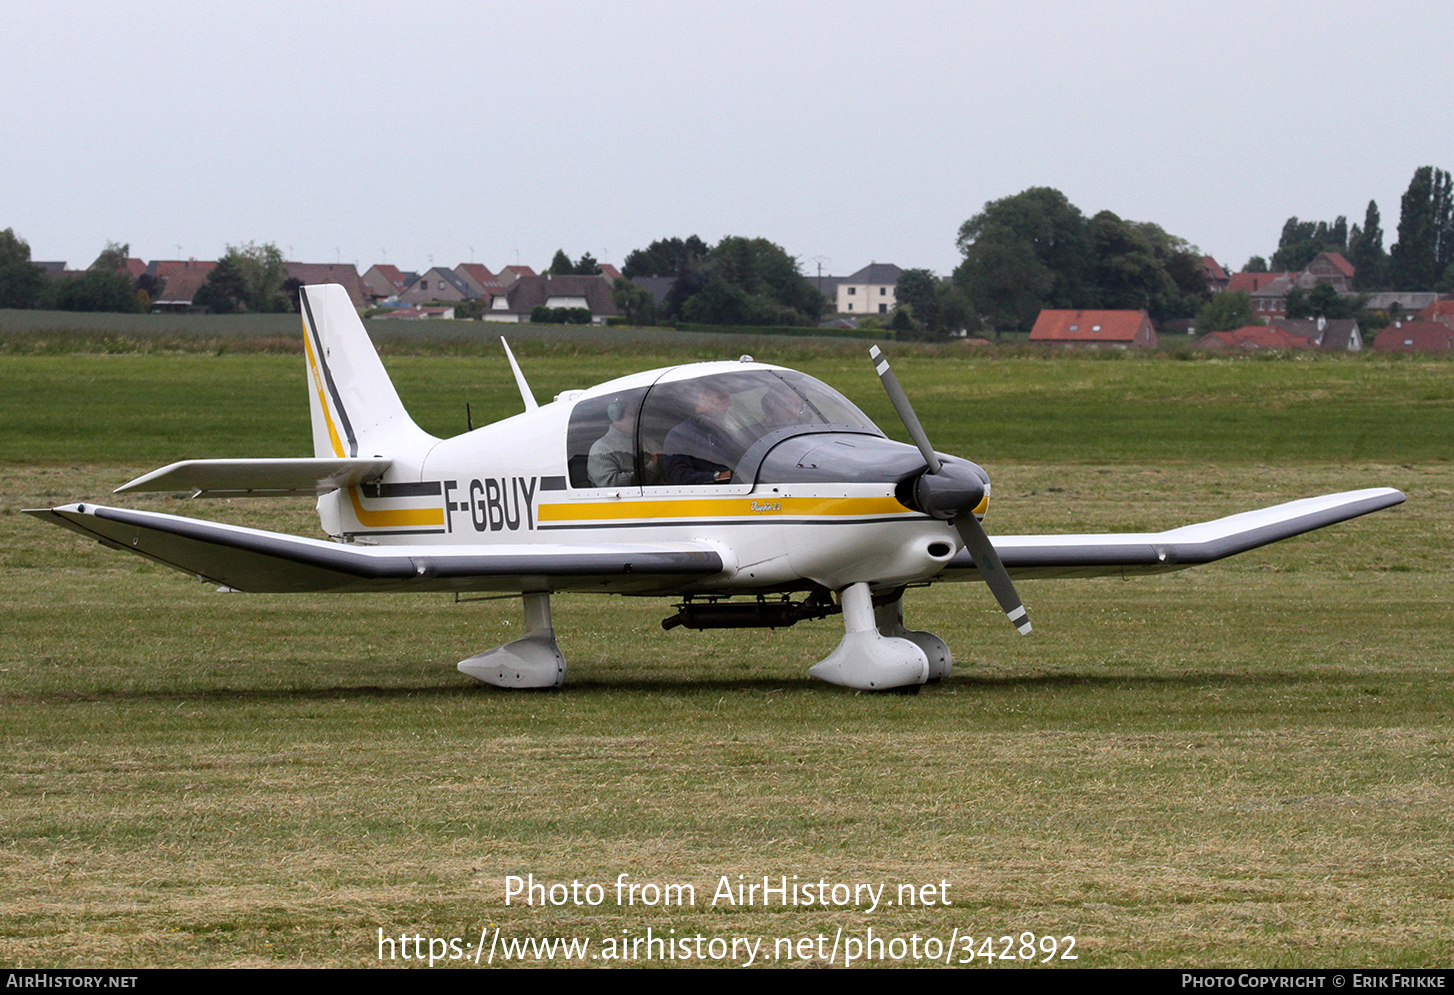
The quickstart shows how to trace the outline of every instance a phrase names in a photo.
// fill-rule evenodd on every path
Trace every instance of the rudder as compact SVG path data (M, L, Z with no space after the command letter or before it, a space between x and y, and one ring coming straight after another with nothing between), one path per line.
M310 408L315 457L397 456L426 447L438 441L418 427L407 413L345 289L336 283L301 287L300 291Z

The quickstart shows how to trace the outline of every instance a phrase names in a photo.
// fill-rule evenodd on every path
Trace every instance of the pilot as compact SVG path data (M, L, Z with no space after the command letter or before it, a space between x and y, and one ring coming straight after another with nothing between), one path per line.
M616 396L608 403L607 414L611 424L607 432L592 445L588 455L587 472L591 485L598 487L631 486L636 485L635 446L636 409L626 397Z
M732 473L729 465L732 461L731 448L724 418L731 406L731 397L725 390L709 381L699 385L693 414L675 427L666 436L664 450L668 482L675 484L693 484L731 481Z

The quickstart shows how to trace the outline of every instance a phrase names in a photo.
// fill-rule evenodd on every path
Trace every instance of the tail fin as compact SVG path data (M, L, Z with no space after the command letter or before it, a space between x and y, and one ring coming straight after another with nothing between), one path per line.
M439 441L419 428L407 413L345 289L336 283L302 287L300 292L315 458L396 456L427 447Z

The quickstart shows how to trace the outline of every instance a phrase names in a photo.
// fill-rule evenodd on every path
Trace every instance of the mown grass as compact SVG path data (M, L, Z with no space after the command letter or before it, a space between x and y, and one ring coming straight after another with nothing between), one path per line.
M0 785L0 963L8 965L374 965L377 931L466 938L493 922L509 935L611 937L656 931L791 938L873 928L878 936L1076 935L1080 966L1445 966L1454 936L1451 581L1450 366L1429 361L1117 361L905 351L895 363L938 447L981 460L995 477L992 533L1160 528L1315 493L1383 483L1405 489L1408 505L1208 567L1158 578L1025 583L1036 634L1018 639L977 584L911 591L908 621L941 634L956 651L956 676L916 697L856 695L809 680L804 671L838 641L836 619L777 632L662 632L664 602L561 596L554 609L571 681L561 693L511 694L467 681L451 662L520 631L515 602L452 603L443 596L302 597L226 595L15 513L17 508L99 498L131 475L184 456L305 455L309 445L299 360L274 354L0 357L0 578L0 727L8 759ZM512 377L499 359L392 355L386 360L422 425L455 432L469 399L477 422L519 410ZM707 907L716 880L739 875L890 884L949 881L951 906L856 909ZM504 906L506 874L550 880L694 882L695 909ZM679 350L552 352L542 346L525 367L538 397L683 357ZM792 349L781 356L836 385L899 436L860 349ZM158 498L126 503L313 534L308 501L190 503Z

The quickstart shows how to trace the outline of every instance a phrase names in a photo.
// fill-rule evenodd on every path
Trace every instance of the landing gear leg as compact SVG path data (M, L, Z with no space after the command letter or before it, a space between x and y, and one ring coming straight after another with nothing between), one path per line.
M560 686L564 681L566 664L557 644L552 626L548 593L528 593L523 596L526 625L526 633L522 638L459 662L456 668L462 673L495 686L511 688L547 688Z
M846 588L839 594L846 631L843 639L833 653L810 669L810 675L828 682L857 689L879 691L925 683L929 676L930 664L926 653L911 640L882 635L877 626L868 583L859 582Z
M902 596L902 592L892 600L874 604L874 614L878 629L883 636L906 639L917 645L927 656L929 667L928 681L936 681L949 676L952 669L952 655L946 643L934 634L926 631L906 629L903 623Z

